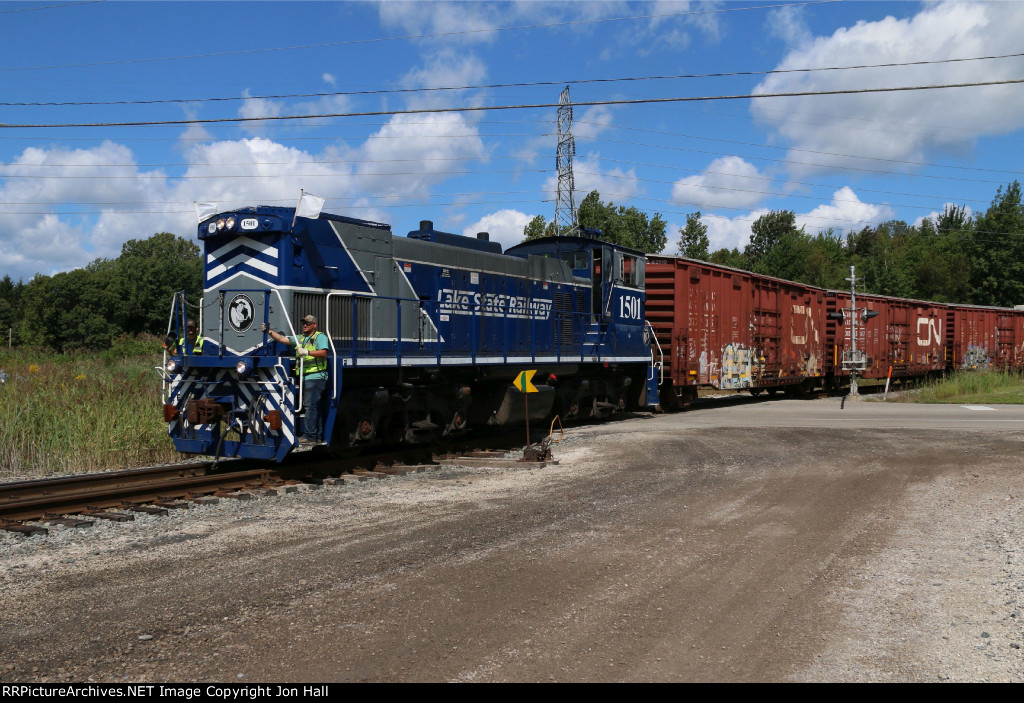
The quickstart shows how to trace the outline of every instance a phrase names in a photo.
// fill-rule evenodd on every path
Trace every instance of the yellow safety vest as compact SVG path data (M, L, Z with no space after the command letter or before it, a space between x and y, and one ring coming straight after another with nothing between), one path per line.
M319 330L304 338L296 347L297 374L303 377L308 374L328 371L327 357L319 358L311 355L299 357L297 353L298 348L304 348L311 352L316 350L316 344L317 336L323 334Z
M204 342L202 335L198 335L192 350L191 354L196 355L202 355L202 350ZM184 337L178 339L177 345L178 353L183 354L185 349L186 341Z

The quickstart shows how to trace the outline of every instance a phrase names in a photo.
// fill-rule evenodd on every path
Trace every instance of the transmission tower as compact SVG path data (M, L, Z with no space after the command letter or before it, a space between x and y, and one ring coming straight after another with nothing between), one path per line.
M562 92L559 99L558 120L558 140L556 156L556 162L558 177L555 216L554 221L557 234L577 235L579 229L574 197L573 157L575 153L575 145L571 130L573 112L568 85Z

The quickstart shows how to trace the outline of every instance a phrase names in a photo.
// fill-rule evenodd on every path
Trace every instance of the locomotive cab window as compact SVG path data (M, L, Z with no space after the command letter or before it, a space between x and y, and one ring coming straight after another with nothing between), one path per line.
M570 269L577 270L585 270L590 268L590 256L588 251L577 251L575 252L561 252L558 257L567 263Z
M645 263L643 258L619 252L616 252L614 263L614 279L616 282L626 286L638 288L643 288L644 284Z

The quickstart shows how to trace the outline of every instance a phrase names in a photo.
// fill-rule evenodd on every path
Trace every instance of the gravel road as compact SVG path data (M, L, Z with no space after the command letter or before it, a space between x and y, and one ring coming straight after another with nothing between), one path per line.
M55 529L46 538L0 535L0 678L3 682L126 681L1020 681L1024 678L1024 408L941 413L912 405L846 404L825 400L761 402L575 428L555 452L560 464L540 469L444 467L418 474L241 503L231 502L79 530Z

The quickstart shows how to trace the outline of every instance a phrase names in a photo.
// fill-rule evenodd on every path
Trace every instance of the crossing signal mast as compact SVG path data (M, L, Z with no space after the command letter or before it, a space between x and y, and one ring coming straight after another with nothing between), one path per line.
M579 227L574 198L573 158L575 154L575 144L571 130L573 115L569 86L565 87L559 98L558 121L558 141L556 155L556 162L558 177L555 215L554 220L555 234L579 235Z
M851 275L846 280L850 281L851 287L850 307L829 313L828 317L838 320L842 324L847 317L851 321L847 331L846 338L849 343L842 356L842 369L850 371L850 395L857 396L858 390L856 378L857 372L865 370L867 365L867 355L863 348L858 349L857 345L858 339L865 340L864 327L868 320L878 315L879 311L856 307L856 285L855 266L851 265L850 269ZM862 324L858 330L858 317Z

